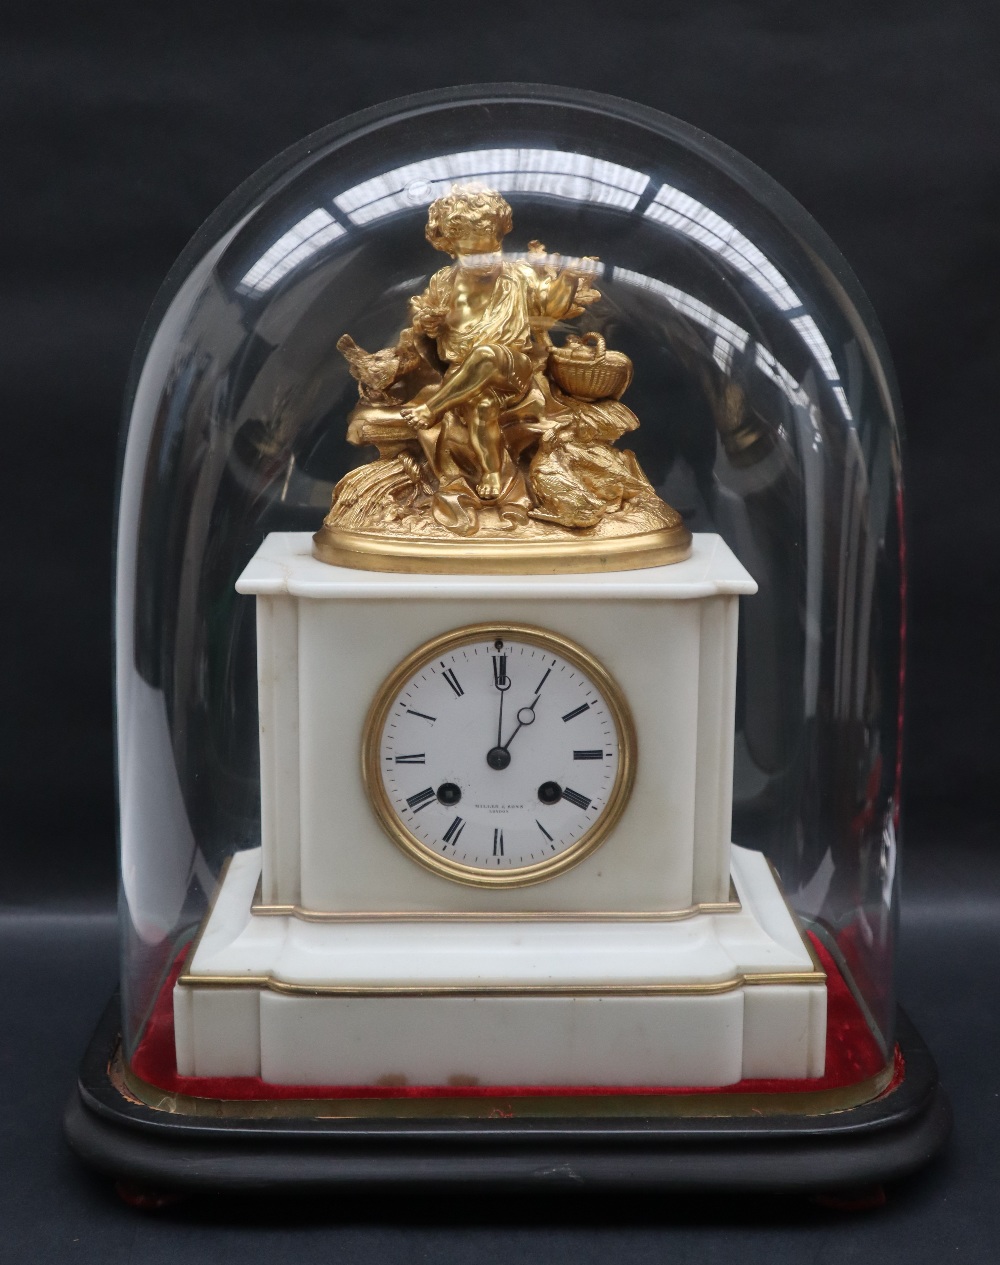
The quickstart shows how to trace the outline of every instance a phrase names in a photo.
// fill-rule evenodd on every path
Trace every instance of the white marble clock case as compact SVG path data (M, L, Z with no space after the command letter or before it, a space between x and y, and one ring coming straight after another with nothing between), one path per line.
M811 1077L824 1071L826 984L764 858L730 845L738 597L757 587L719 536L695 535L691 559L671 566L624 572L550 576L397 575L341 569L313 560L309 534L273 533L262 544L236 586L257 599L262 816L261 848L236 855L174 995L178 1072L189 1075L257 1075L272 1083L344 1085L403 1080L411 1084L722 1085L748 1077ZM572 869L534 886L489 891L448 881L417 866L381 831L362 782L360 754L364 721L378 687L404 656L442 632L493 620L537 626L577 642L607 668L629 701L638 740L633 795L606 842Z

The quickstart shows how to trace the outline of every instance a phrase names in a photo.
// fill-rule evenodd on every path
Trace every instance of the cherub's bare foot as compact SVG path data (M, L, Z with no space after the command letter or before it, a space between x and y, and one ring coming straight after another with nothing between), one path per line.
M406 424L415 429L424 429L432 425L435 420L435 414L425 405L411 405L402 407L401 414L403 419Z
M499 473L487 473L477 485L477 494L484 500L495 500L499 498L501 491L501 481Z

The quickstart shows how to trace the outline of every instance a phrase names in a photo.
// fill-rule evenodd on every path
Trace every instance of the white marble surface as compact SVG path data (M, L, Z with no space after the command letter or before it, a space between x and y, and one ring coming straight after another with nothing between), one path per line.
M825 1047L825 987L820 984L739 984L744 974L811 970L810 958L763 856L733 848L733 878L743 909L673 921L309 922L289 916L251 916L248 911L261 863L258 849L235 856L189 970L190 975L241 977L309 987L464 989L465 995L435 996L280 994L262 984L243 987L176 987L175 1000L178 1064L183 1075L262 1075L275 1083L372 1083L385 1076L404 1076L412 1083L447 1084L455 1076L473 1076L482 1083L623 1084L725 1084L747 1076L807 1076L821 1073ZM595 985L631 986L729 983L736 985L723 993L593 996L581 991ZM497 987L570 989L570 995L489 995Z
M284 595L322 600L337 597L390 600L425 597L429 591L465 598L507 599L557 593L560 597L587 600L599 592L604 598L661 599L667 594L678 601L728 594L755 594L757 585L718 534L698 533L693 536L691 557L682 562L639 570L553 575L403 575L336 567L312 558L312 536L308 533L272 533L268 535L238 580L237 591L245 594Z
M697 915L673 921L617 920L391 921L387 920L318 922L290 916L252 916L249 910L259 874L261 852L256 849L235 855L189 971L195 975L262 976L293 985L441 987L636 985L668 983L722 983L746 972L809 971L812 963L764 858L759 853L733 848L733 878L742 908L738 911Z
M260 997L260 1062L263 1079L279 1084L368 1084L381 1082L444 1086L449 1084L518 1085L708 1085L732 1083L741 1078L741 998L737 994L695 999L600 998L336 999L323 1006L305 1006L300 999L267 994Z
M826 1019L826 986L753 978L811 971L812 962L764 857L729 845L738 597L756 591L753 581L718 536L695 536L691 559L665 568L579 576L403 576L342 569L316 562L307 534L271 534L241 576L239 592L257 595L263 848L235 856L187 973L206 982L177 985L174 996L178 1067L186 1075L259 1075L275 1083L368 1084L387 1079L417 1084L718 1085L749 1076L804 1077L823 1071ZM396 848L375 821L360 775L364 720L381 683L404 657L441 632L488 622L529 624L567 637L597 658L618 682L635 721L638 757L634 790L621 819L602 846L572 870L533 887L483 891L429 874ZM264 903L334 913L395 912L396 918L324 921L250 913L259 876ZM728 899L731 876L742 908L672 919L587 917L595 913L675 911ZM506 919L407 919L419 912L506 914ZM549 912L576 915L561 919L516 917Z
M311 558L308 534L269 535L239 582L240 591L258 593L258 670L261 737L263 901L320 911L433 910L668 910L727 899L738 594L754 591L753 582L718 536L695 536L692 559L672 566L608 575L537 577L419 576L384 575L330 567ZM463 886L424 871L394 845L375 820L360 774L364 720L381 683L404 657L436 635L491 620L527 624L563 635L594 655L618 682L635 720L638 757L634 790L618 824L601 847L573 869L534 887L492 892Z

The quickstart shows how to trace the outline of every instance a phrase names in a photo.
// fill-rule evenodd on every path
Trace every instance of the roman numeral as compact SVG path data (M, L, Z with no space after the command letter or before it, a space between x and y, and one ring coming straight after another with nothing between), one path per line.
M547 679L551 672L551 666L546 671L535 691L536 696L539 694Z
M456 846L458 840L466 823L460 816L456 816L443 836L444 843L451 843L453 839Z
M414 812L418 812L436 799L436 791L429 787L412 796L407 798L407 803Z
M453 670L446 668L442 660L441 665L445 679L457 697L462 696L464 691L457 679Z
M585 810L589 807L592 801L578 792L568 787L562 791L562 798Z
M493 660L494 682L497 687L502 689L507 683L506 669L507 659L507 655L494 655Z
M399 755L395 756L395 763L400 764L406 764L413 765L425 763L425 753Z
M567 722L589 709L590 705L589 703L585 703L575 709L562 716L562 721Z
M417 716L426 719L433 724L437 718L413 709L408 709L408 714Z
M536 824L539 828L545 837L551 842L553 838L541 823L536 819Z
M584 750L574 750L573 755L574 760L601 760L604 756L604 752L600 749L588 749Z
M502 857L504 854L504 842L502 830L495 828L494 831L493 854L496 857Z

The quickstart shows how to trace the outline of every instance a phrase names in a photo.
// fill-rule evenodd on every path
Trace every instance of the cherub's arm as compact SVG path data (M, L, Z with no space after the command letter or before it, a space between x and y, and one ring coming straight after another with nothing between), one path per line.
M444 268L432 276L428 285L421 294L413 296L410 301L411 328L415 331L432 337L436 337L446 322L451 306L451 295L448 280L451 269Z
M559 257L546 257L542 243L533 242L529 244L529 260L535 269L532 287L534 301L538 314L551 320L559 320L581 314L585 307L599 298L601 294L589 284L596 272L597 257L587 256L566 266L559 266Z

